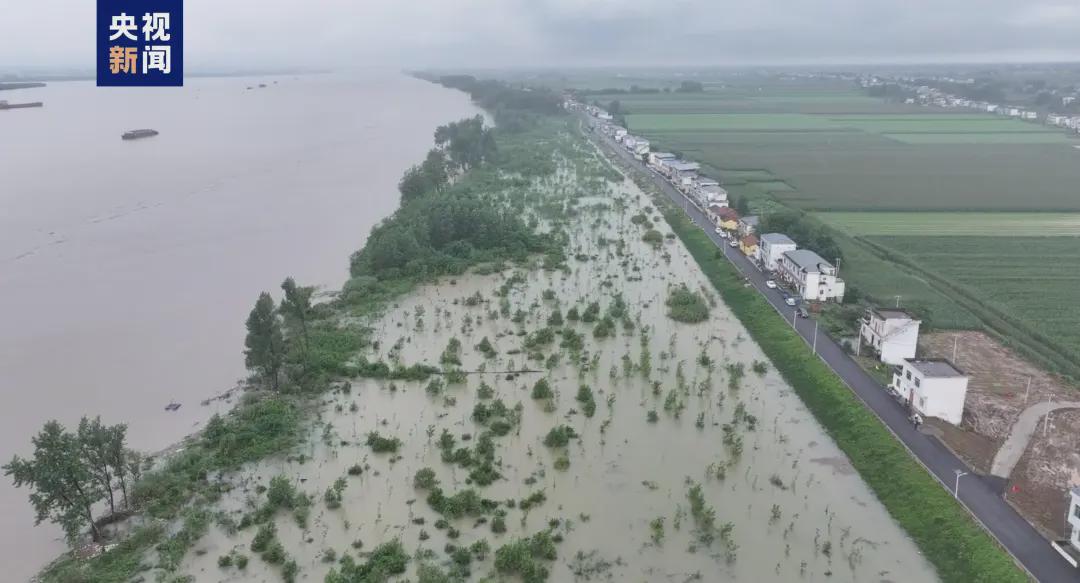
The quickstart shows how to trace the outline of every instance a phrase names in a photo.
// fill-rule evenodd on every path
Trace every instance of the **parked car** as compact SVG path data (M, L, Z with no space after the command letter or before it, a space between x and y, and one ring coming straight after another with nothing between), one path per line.
M765 283L766 287L770 288L771 289L775 289L777 286L776 282L773 280L767 280Z
M733 248L738 247L739 244L737 240L732 239L732 240L728 242L729 246Z
M715 233L723 235L723 229L720 227L718 225L715 229Z
M797 304L797 300L793 297L788 297L785 299L785 303L789 306L796 306Z
M805 307L799 307L798 310L798 315L803 318L808 318L808 313Z

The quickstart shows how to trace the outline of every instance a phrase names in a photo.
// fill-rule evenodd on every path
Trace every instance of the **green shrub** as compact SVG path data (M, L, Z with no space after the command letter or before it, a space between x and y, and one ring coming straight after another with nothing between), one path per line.
M696 323L704 321L708 318L709 309L707 304L700 294L690 290L684 283L670 291L666 304L668 308L668 316L677 321L687 323Z

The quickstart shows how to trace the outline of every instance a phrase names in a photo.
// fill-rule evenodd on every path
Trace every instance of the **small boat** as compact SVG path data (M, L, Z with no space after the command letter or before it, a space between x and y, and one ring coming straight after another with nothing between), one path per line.
M122 140L132 140L155 136L159 134L158 131L151 129L139 129L126 132L122 135Z
M165 406L165 410L168 411L172 412L177 410L181 407L180 403L174 401Z

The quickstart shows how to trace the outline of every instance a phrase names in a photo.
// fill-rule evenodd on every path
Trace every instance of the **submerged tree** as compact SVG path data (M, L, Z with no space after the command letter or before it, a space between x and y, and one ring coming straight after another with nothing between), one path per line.
M256 373L275 391L279 389L280 373L284 361L285 347L280 323L276 313L273 300L268 293L262 292L246 322L247 334L245 341L245 363L248 369Z

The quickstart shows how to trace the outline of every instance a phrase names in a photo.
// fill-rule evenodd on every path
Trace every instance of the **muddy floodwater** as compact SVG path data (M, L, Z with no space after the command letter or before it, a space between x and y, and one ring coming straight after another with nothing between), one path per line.
M445 545L468 546L483 538L494 549L544 530L558 535L558 558L542 561L553 581L936 581L935 573L729 311L678 240L667 236L655 246L642 239L649 226L668 236L670 230L646 196L628 180L577 194L582 185L568 164L555 178L543 179L530 188L541 196L579 194L561 227L569 236L567 269L519 268L445 279L402 298L371 324L379 345L366 356L392 362L438 364L457 338L465 382L440 383L351 379L348 391L336 391L321 399L307 444L287 457L268 460L229 479L237 486L218 503L236 522L265 500L261 487L280 474L315 500L306 530L285 513L276 518L279 539L307 581L321 581L344 553L355 555L397 537L410 554L430 548L429 563L449 568ZM232 534L214 525L185 558L181 570L201 581L279 581L280 569L253 556L245 571L217 566L220 555L249 552L253 527ZM519 412L508 434L493 437L499 479L487 487L469 483L469 469L444 461L440 443L446 430L459 447L473 447L485 428L473 412L498 400ZM446 496L470 487L499 505L499 511L449 520L444 529L435 525L441 515L427 502L429 492L414 487L414 474L431 467ZM672 288L684 284L709 302L708 320L691 325L670 319L666 303ZM535 336L558 309L563 322L552 327L576 331L584 342L579 351ZM582 316L592 301L615 325L608 335L594 333L598 323L568 319L572 307ZM371 431L403 441L397 454L373 453L364 440ZM472 579L498 578L490 553L468 566ZM561 424L577 433L566 446L545 446L545 435ZM322 494L339 479L346 481L341 508L330 509ZM586 401L577 399L582 384L592 389L596 412L588 418ZM534 384L546 378L554 395L534 400ZM523 511L519 502L541 490L544 499ZM505 515L506 533L492 532L493 516ZM486 355L475 347L486 337L497 354ZM690 492L701 492L705 506L695 511ZM555 228L551 220L539 218L540 229ZM359 465L364 472L349 476L349 468ZM579 144L580 156L595 155Z
M30 437L51 417L73 427L82 415L101 415L105 423L129 423L128 446L148 453L166 447L197 428L215 409L200 402L234 386L246 374L243 363L244 320L260 290L276 290L287 275L306 285L339 287L348 275L348 253L362 245L369 229L398 207L396 184L403 171L425 155L437 125L479 113L466 95L393 72L248 78L189 78L183 88L97 88L92 81L51 83L45 88L3 92L13 101L44 101L44 108L0 111L0 392L0 460L31 452ZM6 524L0 535L0 560L6 565L4 581L24 581L65 548L59 529L47 523L35 528L27 490L17 490L0 478L0 509ZM121 133L143 127L159 130L160 136L123 142ZM163 410L173 400L183 405L176 413Z

